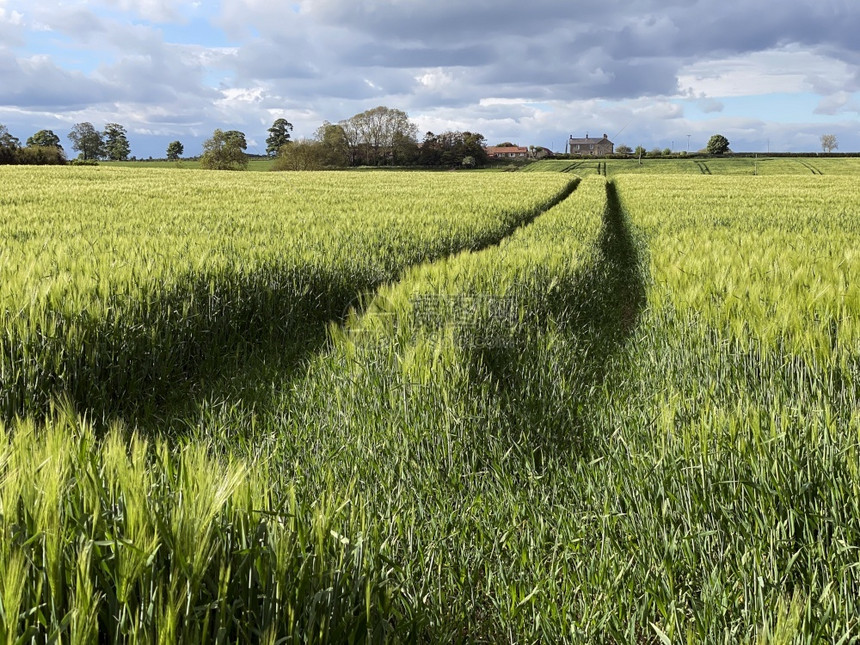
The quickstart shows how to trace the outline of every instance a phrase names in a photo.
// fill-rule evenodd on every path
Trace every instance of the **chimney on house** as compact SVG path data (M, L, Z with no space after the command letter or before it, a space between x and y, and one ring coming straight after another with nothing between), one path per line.
M607 139L608 138L606 133L603 134L603 139Z

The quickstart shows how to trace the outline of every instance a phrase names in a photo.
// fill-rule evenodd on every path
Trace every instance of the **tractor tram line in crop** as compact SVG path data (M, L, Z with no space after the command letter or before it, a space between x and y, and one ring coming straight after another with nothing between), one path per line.
M509 227L484 236L467 247L455 249L440 257L434 257L403 267L391 279L375 283L365 290L354 294L340 315L325 322L315 342L307 343L300 353L272 357L271 347L250 350L220 378L208 381L202 388L197 382L193 392L183 392L176 403L163 406L150 422L144 418L143 422L156 428L176 424L178 433L188 417L197 418L200 408L210 406L212 401L231 399L254 399L258 405L265 405L266 393L260 394L275 377L281 382L281 387L288 387L288 382L302 378L307 364L331 345L331 332L346 325L348 320L361 316L381 291L394 287L410 272L417 268L445 262L460 253L479 253L498 246L511 236L534 223L536 219L567 199L573 194L580 182L578 177L567 182L561 190L544 202L517 217Z
M290 387L290 383L299 382L303 378L307 364L331 345L331 336L345 327L350 320L361 317L382 291L396 287L408 273L419 268L446 262L459 253L481 253L503 244L508 238L534 223L538 218L569 198L582 180L576 177L566 183L561 190L544 202L518 217L509 227L486 236L464 249L453 249L445 255L414 263L403 268L389 280L381 281L354 295L344 307L340 315L328 320L315 342L306 343L301 353L272 356L271 347L248 350L237 363L218 378L208 380L205 384L196 383L192 392L185 391L159 410L151 419L136 420L154 428L174 426L181 435L188 419L197 419L201 410L211 406L213 401L237 400L255 400L255 405L264 406L270 402L266 389L274 378L280 382L280 387Z

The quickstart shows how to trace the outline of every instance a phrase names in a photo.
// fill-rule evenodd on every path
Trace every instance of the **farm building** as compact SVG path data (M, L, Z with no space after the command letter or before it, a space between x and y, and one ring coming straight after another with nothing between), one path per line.
M487 155L492 159L525 158L529 157L529 151L527 147L517 146L490 146L486 148Z
M571 135L568 144L568 150L571 155L602 155L613 154L614 150L614 144L610 141L604 132L602 138L590 138L587 133L585 138L576 138Z

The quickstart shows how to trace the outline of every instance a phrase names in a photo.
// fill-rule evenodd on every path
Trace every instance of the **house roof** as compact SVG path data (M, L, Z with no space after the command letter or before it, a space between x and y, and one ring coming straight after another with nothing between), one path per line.
M607 134L603 134L602 138L592 138L587 136L584 138L576 138L572 136L570 137L569 142L571 144L596 144L605 142L606 143L613 143L607 138Z
M526 147L515 146L511 147L506 146L502 147L496 146L490 146L486 148L486 150L488 155L500 154L521 153L528 153L528 148Z

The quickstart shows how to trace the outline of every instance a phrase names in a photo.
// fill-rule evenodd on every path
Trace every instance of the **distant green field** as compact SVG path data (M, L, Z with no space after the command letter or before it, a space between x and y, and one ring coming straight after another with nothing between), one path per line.
M146 161L140 160L138 161L103 161L99 164L112 167L153 168L199 169L201 168L199 160L182 160L177 162L162 160ZM273 160L269 159L250 159L248 167L248 171L267 171L272 170Z
M860 172L860 158L769 157L752 158L744 157L729 157L725 158L681 158L663 159L657 158L629 159L556 159L539 161L525 166L522 172L563 172L584 176L592 174L604 174L610 176L622 174L672 174L735 175L782 175L786 174L807 175L848 175Z
M519 172L563 172L578 176L597 175L614 176L624 174L758 175L783 175L787 174L804 175L846 175L860 173L860 158L769 157L754 158L740 157L722 158L643 158L640 165L639 159L547 159L524 165ZM103 165L113 167L199 169L201 162L193 160L174 162L159 160L145 161L99 162ZM272 170L274 159L251 159L247 170L259 172ZM383 170L400 171L414 171L413 168L360 168L352 170L375 171ZM485 170L500 171L504 168L493 167Z

